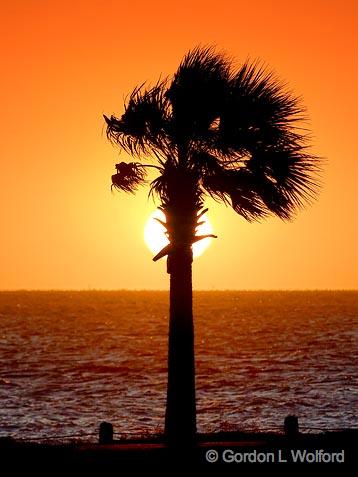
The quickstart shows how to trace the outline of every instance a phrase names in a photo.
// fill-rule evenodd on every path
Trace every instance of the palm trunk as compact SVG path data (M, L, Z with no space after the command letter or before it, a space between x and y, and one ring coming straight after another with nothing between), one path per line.
M195 375L194 352L194 334L192 304L192 251L190 246L177 248L169 257L168 268L170 275L170 312L168 358L168 375L167 402L165 422L165 432L168 442L173 445L190 445L194 442L196 431Z

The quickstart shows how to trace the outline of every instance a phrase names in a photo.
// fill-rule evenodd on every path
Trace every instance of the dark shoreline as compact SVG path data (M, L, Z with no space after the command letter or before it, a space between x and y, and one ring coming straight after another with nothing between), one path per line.
M333 465L339 468L355 465L356 445L358 438L358 429L316 434L303 434L290 438L282 434L225 432L198 435L196 445L191 447L170 448L164 442L163 438L132 439L116 441L109 444L83 443L79 442L66 444L34 443L6 438L0 439L0 453L2 466L14 470L20 468L40 472L52 469L63 472L67 469L86 471L121 470L123 466L140 467L155 469L205 467L214 469L220 467L229 471L245 467L286 467L298 466L302 468ZM207 455L208 450L214 453L214 462L209 461Z

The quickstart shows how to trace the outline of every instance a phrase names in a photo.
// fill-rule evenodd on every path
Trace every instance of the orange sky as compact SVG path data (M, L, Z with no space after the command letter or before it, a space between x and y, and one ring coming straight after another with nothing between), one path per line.
M13 0L2 3L1 28L1 165L0 188L1 218L0 289L97 288L168 288L165 260L155 263L143 241L143 228L147 217L154 208L143 190L135 196L110 193L110 177L118 157L115 149L107 143L103 130L102 113L122 113L124 96L138 83L172 73L187 50L198 44L214 43L240 61L248 56L262 58L299 94L303 95L310 116L316 153L328 159L324 175L324 188L317 203L288 224L273 218L259 224L248 224L231 210L208 201L210 219L219 237L203 255L195 260L194 285L196 289L358 288L357 219L358 202L357 91L357 2L353 0L268 1L242 2L237 0L164 2L160 1L48 0Z

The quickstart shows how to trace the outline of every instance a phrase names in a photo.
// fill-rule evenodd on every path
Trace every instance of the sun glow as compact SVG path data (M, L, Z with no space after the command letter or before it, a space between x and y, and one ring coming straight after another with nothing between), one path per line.
M165 217L163 212L159 210L155 210L150 216L146 223L144 230L144 239L146 244L153 254L157 254L162 248L166 246L169 242L165 234L165 228L155 219L159 219L165 222ZM211 244L212 238L208 237L193 244L192 248L194 257L201 255L207 248ZM206 215L200 218L204 223L197 228L197 235L204 235L212 233L212 227Z

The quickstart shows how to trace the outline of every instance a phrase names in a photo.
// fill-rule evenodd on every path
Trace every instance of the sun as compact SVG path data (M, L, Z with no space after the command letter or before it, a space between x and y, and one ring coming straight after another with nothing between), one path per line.
M159 219L165 222L165 218L164 213L158 209L152 213L146 223L144 229L144 239L146 244L153 254L157 254L162 248L166 246L169 242L165 234L165 229L155 218ZM193 244L192 248L194 257L201 255L207 248L211 244L212 238L208 237ZM197 228L197 235L204 235L212 233L212 227L206 215L200 218L204 223Z

